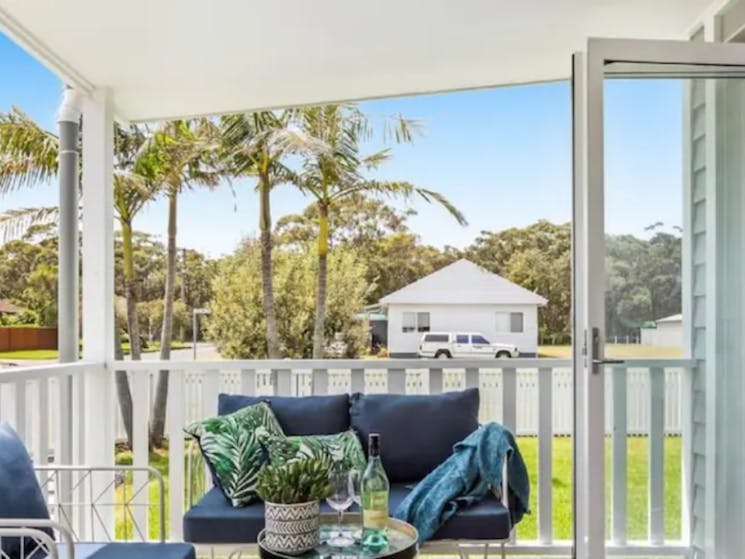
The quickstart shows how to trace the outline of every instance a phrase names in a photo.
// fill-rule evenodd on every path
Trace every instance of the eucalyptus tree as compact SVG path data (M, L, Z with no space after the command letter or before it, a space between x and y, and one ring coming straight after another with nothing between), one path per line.
M226 156L230 162L231 172L234 176L253 177L257 182L256 188L259 195L259 223L261 254L262 299L266 330L267 355L271 360L282 357L277 325L272 272L272 254L273 246L270 195L273 188L279 184L293 182L296 174L285 164L286 156L293 154L307 155L322 152L325 146L303 133L297 122L298 111L290 109L282 111L267 111L230 115L222 118L221 124L227 149Z
M366 155L362 154L365 142L371 139L376 131L375 123L355 105L330 105L302 108L300 120L303 130L327 148L316 152L310 157L305 157L303 169L293 181L302 192L314 198L318 210L316 310L313 337L313 358L323 358L325 345L325 325L328 273L328 257L330 233L330 217L335 207L348 199L359 195L408 199L419 197L427 202L440 204L461 225L468 223L462 213L441 193L428 189L415 186L406 181L384 181L365 178L365 171L373 170L392 157L390 149L384 149ZM385 119L381 124L383 139L409 143L413 141L418 123L399 117Z

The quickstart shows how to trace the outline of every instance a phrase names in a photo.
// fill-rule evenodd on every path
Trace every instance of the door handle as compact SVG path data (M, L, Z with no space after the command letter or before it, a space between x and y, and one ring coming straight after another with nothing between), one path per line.
M624 364L626 360L614 359L593 359L592 363L595 365L618 364Z
M592 374L600 374L602 365L615 364L623 364L625 360L614 359L600 358L600 329L594 326L591 331L592 338L591 341L591 354Z

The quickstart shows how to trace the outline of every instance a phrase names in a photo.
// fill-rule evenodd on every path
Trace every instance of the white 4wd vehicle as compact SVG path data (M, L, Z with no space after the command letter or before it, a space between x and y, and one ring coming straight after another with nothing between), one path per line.
M462 333L430 332L424 334L420 342L418 353L419 357L444 359L449 358L482 358L486 359L501 358L511 358L519 356L519 351L517 347L509 344L491 343L481 333Z

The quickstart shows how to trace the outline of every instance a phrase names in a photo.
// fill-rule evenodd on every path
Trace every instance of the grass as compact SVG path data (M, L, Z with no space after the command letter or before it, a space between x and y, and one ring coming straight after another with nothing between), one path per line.
M648 441L646 437L628 437L627 503L629 539L645 539L648 519L647 501L648 487ZM572 536L572 458L571 439L566 437L554 437L553 442L552 479L553 503L553 535L556 540L569 540ZM665 479L664 496L665 534L668 539L679 539L681 535L680 517L681 513L681 438L668 436L665 440ZM537 437L518 437L518 443L531 476L531 514L525 516L517 528L518 538L524 540L537 540L537 478L538 474ZM150 464L164 475L167 504L168 500L168 456L162 451L151 453ZM117 512L117 537L132 536L131 522L125 527L123 510ZM132 494L131 477L117 488L118 503L123 499L125 492ZM610 512L610 458L606 462L606 501ZM149 531L152 538L158 535L157 515L151 514ZM131 453L127 451L117 454L117 464L131 464ZM150 503L156 503L157 487L156 482L150 482ZM606 456L610 456L610 439L606 449ZM166 523L168 523L168 508L166 508Z
M607 357L620 359L641 358L678 358L682 357L682 350L678 347L668 347L637 344L606 344L605 348ZM541 345L538 349L538 357L547 358L571 358L572 354L572 345Z
M54 360L58 359L58 351L50 349L38 349L34 350L24 350L0 351L0 360Z
M54 360L58 359L58 351L50 349L39 349L35 350L26 350L0 351L0 360ZM143 353L153 353L159 351L160 347L160 343L153 343L147 349L143 349ZM171 348L173 350L190 348L192 345L179 342L173 342ZM129 355L130 348L128 343L122 343L124 354Z

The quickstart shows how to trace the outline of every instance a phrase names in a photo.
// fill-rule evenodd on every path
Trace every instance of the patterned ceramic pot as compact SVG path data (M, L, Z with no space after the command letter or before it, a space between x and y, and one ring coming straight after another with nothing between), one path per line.
M290 554L305 552L319 545L320 513L319 501L314 501L298 504L281 504L265 502L265 534L264 545L273 550Z

